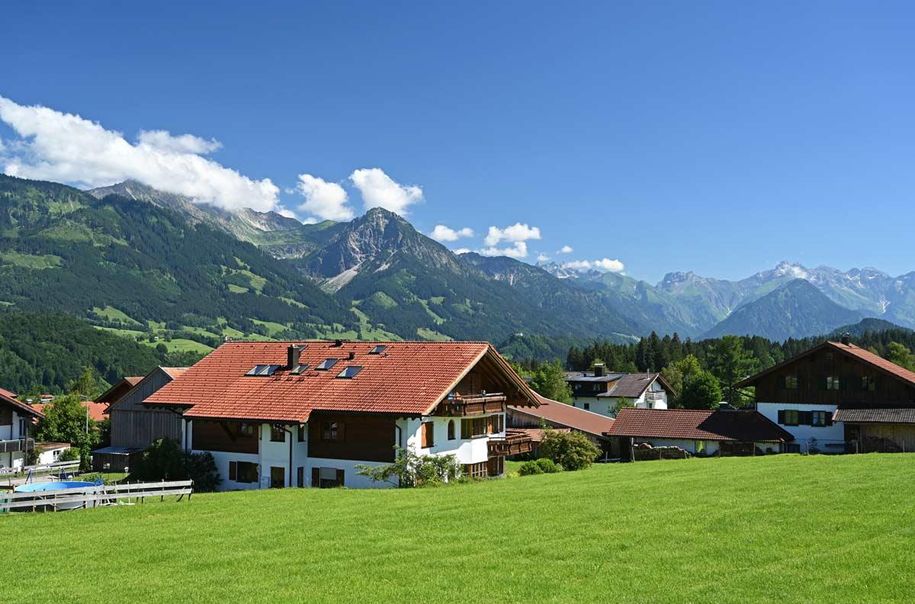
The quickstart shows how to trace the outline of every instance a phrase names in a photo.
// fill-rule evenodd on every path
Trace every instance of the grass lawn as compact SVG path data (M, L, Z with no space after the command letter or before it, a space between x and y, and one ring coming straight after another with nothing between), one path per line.
M0 533L14 549L13 563L0 566L3 602L281 601L444 602L591 601L595 602L910 601L915 591L915 455L883 455L744 458L668 461L598 466L583 472L508 479L438 489L371 491L297 489L193 496L192 501L50 514L12 514L0 518Z

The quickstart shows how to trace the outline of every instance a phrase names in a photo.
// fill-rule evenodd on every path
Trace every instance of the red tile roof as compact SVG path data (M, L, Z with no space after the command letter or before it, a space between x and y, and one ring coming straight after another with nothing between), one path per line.
M776 442L793 440L792 435L756 411L728 410L689 410L679 409L661 410L625 408L619 411L614 424L609 433L613 436L699 440L752 442L772 441Z
M17 400L15 394L10 391L0 388L0 403L4 403L15 408L18 411L25 413L34 417L44 417L40 410L27 403Z
M107 418L108 403L91 401L82 401L81 405L88 410L89 418L99 423ZM44 414L45 407L54 403L39 403L32 406L34 409Z
M614 423L614 419L540 396L541 395L534 393L541 406L537 407L512 407L513 412L518 412L539 418L551 425L572 428L599 437L605 437L605 433L609 432Z
M814 352L827 348L858 359L907 384L915 386L915 372L911 371L893 363L876 354L855 345L832 341L827 341L800 354L741 381L736 386L740 387L753 386L758 379L792 363Z
M256 365L271 364L285 366L290 342L233 342L222 345L176 379L146 399L145 404L187 406L186 417L244 419L304 422L316 410L424 415L430 412L480 360L486 357L492 360L506 386L506 394L525 399L536 405L533 393L490 344L483 342L344 342L341 346L325 341L308 341L300 353L299 363L308 365L309 369L299 376L280 368L272 377L245 376ZM337 379L337 375L347 366L360 366L363 370L353 379ZM339 361L328 371L317 371L313 368L326 358L335 358ZM388 346L381 354L368 354L378 344Z

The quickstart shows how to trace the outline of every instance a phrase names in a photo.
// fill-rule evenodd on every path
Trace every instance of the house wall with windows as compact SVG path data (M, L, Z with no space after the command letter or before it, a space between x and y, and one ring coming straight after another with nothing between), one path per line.
M21 469L25 464L26 454L24 450L29 441L31 418L25 414L18 411L16 407L4 404L0 399L0 441L6 441L3 445L4 452L0 452L0 468L15 469Z
M837 405L772 402L757 402L756 407L758 412L790 433L795 439L793 446L806 453L812 446L823 451L843 452L845 448L844 424L840 422L833 422L832 417Z

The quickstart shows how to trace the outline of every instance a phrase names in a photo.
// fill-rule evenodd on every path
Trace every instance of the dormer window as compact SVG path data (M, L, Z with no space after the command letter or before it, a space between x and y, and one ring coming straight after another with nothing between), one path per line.
M321 371L327 371L333 367L338 361L336 358L327 358L320 362L315 368L316 370Z
M299 375L305 372L309 368L309 364L298 364L289 372L294 375Z
M257 365L245 374L247 376L272 376L279 369L280 365Z
M362 368L361 366L347 366L335 377L342 379L351 379L355 377L361 372Z
M369 352L369 354L374 355L379 355L383 353L388 347L387 345L375 345Z

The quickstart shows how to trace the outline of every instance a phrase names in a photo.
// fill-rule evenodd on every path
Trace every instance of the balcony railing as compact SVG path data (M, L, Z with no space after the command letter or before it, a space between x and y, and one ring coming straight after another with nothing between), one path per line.
M490 439L489 443L489 456L494 457L509 456L527 453L531 452L533 448L533 442L530 436L523 432L510 430L507 430L505 438L498 438Z
M497 413L503 411L507 398L503 393L478 393L480 394L451 395L439 404L437 414L447 416L458 416L479 415L489 413Z
M6 453L17 452L34 449L34 439L30 438L24 439L0 440L0 453Z

